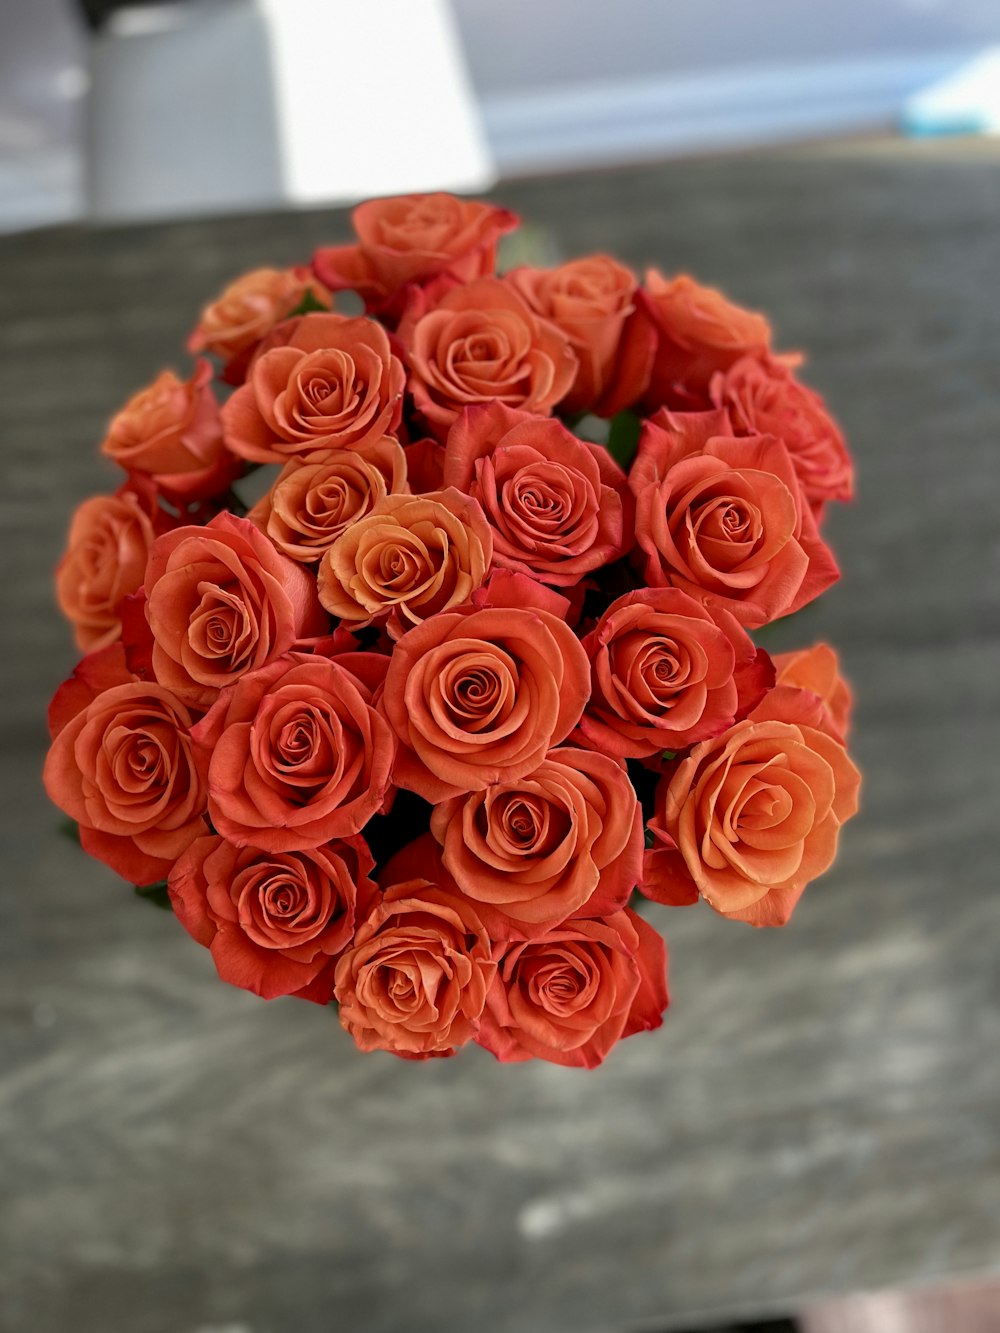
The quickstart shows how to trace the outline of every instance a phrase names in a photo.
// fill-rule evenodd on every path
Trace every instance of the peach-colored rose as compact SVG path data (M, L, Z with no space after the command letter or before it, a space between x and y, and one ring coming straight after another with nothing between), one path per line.
M679 904L693 901L700 893L719 914L759 926L785 924L807 884L833 864L841 825L856 812L860 775L841 744L823 731L792 721L758 720L756 716L738 723L720 737L699 744L659 784L650 830L656 842L646 856L643 892L661 902Z
M330 293L305 267L284 269L261 268L245 273L228 285L216 299L203 308L198 324L188 339L188 350L194 353L209 351L226 363L226 379L238 383L250 353L275 325L288 317L307 300L313 305L329 309L332 304Z
M252 523L223 512L204 527L185 526L160 536L151 547L145 578L146 618L153 637L152 666L157 680L194 705L208 707L224 687L289 651L298 641L324 633L329 623L318 602L312 576L299 564L280 554Z
M674 751L719 734L758 703L774 680L774 670L765 651L758 650L733 615L721 609L710 610L677 588L648 588L627 594L611 604L582 643L591 661L592 693L578 729L585 742L604 753L624 758L649 758L663 751Z
M363 1052L379 1049L409 1058L446 1057L476 1036L488 989L495 975L491 943L472 903L450 888L425 878L412 878L389 885L356 931L354 941L337 962L335 993L341 1022Z
M669 280L653 268L647 272L639 300L656 333L656 348L649 383L644 400L650 411L662 406L698 408L709 406L709 387L714 374L724 371L743 356L764 356L769 349L771 333L767 320L762 315L733 304L717 290L700 285L685 273Z
M538 318L510 284L498 278L483 278L463 286L451 287L431 310L416 319L407 337L410 369L409 386L416 409L433 435L442 438L466 406L494 401L547 416L569 390L576 376L577 359L565 335L548 321Z
M539 938L509 943L499 956L497 978L490 990L476 1041L505 1063L537 1058L565 1066L593 1068L602 1063L619 1039L660 1026L668 1001L665 946L662 937L636 913L627 908L598 919L571 918Z
M395 645L380 706L400 742L393 780L433 802L525 776L570 732L580 717L589 692L589 664L578 639L563 621L543 610L492 607L440 613L406 633Z
M711 395L714 406L727 408L736 434L770 434L779 437L788 449L805 497L817 512L827 500L850 500L853 495L853 464L842 434L818 394L798 381L790 365L778 358L743 357L724 372L718 372L711 381Z
M619 559L631 545L633 507L624 474L604 449L576 438L557 420L512 410L497 402L465 410L449 431L444 462L444 481L478 500L493 531L493 562L555 586L574 585L587 573Z
M131 882L144 885L162 880L192 841L207 832L205 788L194 760L190 731L195 718L186 705L161 684L137 680L127 669L121 644L114 644L84 658L53 699L49 714L52 743L45 764L44 783L50 799L79 825L82 848Z
M343 653L332 659L316 655L292 653L244 677L222 695L193 732L198 760L207 775L210 814L214 828L231 843L277 852L307 849L357 834L384 803L389 792L395 739L374 705L385 672L386 658L366 653Z
M398 441L388 436L354 450L338 450L323 462L307 464L288 462L268 493L246 517L268 535L279 551L303 563L319 562L324 552L353 524L389 494L408 493L406 454Z
M642 874L643 818L624 764L592 751L563 747L551 750L541 764L524 778L495 784L481 791L455 797L434 807L430 829L442 848L443 864L461 890L474 901L493 939L534 936L572 915L602 916L624 906Z
M169 875L169 893L174 912L188 933L211 951L220 979L267 999L291 994L325 1005L332 999L334 960L352 941L357 918L367 915L377 888L369 877L375 862L362 838L350 838L308 850L274 853L252 847L238 848L217 835L198 838L178 861Z
M212 369L208 360L200 359L190 380L182 382L171 369L163 371L152 384L135 394L112 419L100 451L130 473L151 478L159 491L172 502L181 505L223 493L240 474L244 464L225 447L220 419L220 412L211 387Z
M818 535L813 514L804 500L786 447L774 436L734 438L726 412L674 413L662 411L644 425L628 481L636 498L636 541L645 556L641 566L648 586L676 586L711 607L729 611L747 628L755 628L797 610L827 589L840 575L831 552Z
M359 244L321 248L313 255L316 273L332 289L353 289L362 296L369 310L384 312L403 287L445 274L464 283L493 272L497 240L518 225L519 219L510 211L481 202L460 199L447 193L409 195L368 201L356 207L351 218Z
M405 376L402 365L392 353L386 331L371 319L312 312L280 326L262 345L248 369L247 382L233 393L221 413L228 448L241 457L260 462L312 461L340 448L359 448L395 431L399 424Z
M431 616L468 601L485 577L492 555L492 534L478 503L453 488L419 496L401 495L385 496L367 515L357 520L324 554L318 573L318 596L326 609L352 629L376 622L383 623L394 639Z
M121 610L124 599L142 587L149 550L156 535L170 526L167 514L156 506L155 497L143 496L126 484L113 495L94 497L83 502L76 510L71 523L66 550L56 571L57 601L63 613L74 626L76 644L83 652L92 652L117 640L121 634Z
M589 412L608 417L640 400L647 387L656 340L650 320L636 311L637 279L630 269L605 254L598 254L570 261L552 269L519 268L506 275L534 311L560 328L567 336L579 362L575 381L559 407L568 414Z
M817 706L812 713L810 724L844 742L848 733L853 700L850 686L841 674L837 655L834 649L825 643L818 643L811 648L775 655L774 662L777 672L777 687L773 693L784 696L787 691L805 692ZM759 705L753 715L758 716Z

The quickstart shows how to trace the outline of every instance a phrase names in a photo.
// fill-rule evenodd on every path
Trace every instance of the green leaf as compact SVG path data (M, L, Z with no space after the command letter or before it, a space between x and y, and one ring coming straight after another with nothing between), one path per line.
M644 845L646 849L652 849L655 844L655 837L651 830L647 827L644 831Z
M669 762L673 760L677 757L678 752L671 750L664 750L662 753L662 760L665 762Z
M166 880L153 884L141 886L134 886L134 891L137 896L150 902L164 910L173 911L169 895Z
M637 451L642 423L641 418L631 411L626 410L619 413L612 419L607 444L608 451L612 457L623 469L627 471Z
M80 846L80 840L79 827L75 820L67 818L59 822L58 827L60 834Z
M300 302L285 318L290 319L302 315L315 312L327 312L328 308L316 299L311 288L307 288Z

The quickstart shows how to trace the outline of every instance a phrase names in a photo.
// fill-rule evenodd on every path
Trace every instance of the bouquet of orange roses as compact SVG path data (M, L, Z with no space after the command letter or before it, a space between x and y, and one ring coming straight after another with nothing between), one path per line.
M796 377L798 358L773 352L768 322L687 277L637 276L607 255L495 274L497 241L518 219L488 204L434 194L367 202L353 213L356 243L318 250L310 268L248 272L204 310L188 346L198 358L187 380L166 370L113 417L102 450L125 471L120 489L79 507L57 575L58 598L85 656L52 700L45 780L50 797L76 824L83 849L173 912L227 981L266 998L293 995L335 1008L359 1047L414 1058L449 1055L473 1041L501 1058L595 1067L621 1038L660 1025L667 1002L665 942L632 905L636 894L673 906L704 900L722 916L764 927L784 924L807 884L833 862L840 826L856 810L859 776L845 750L850 695L827 645L770 659L751 633L816 599L839 574L819 529L826 503L851 497L851 458L820 398ZM364 316L335 310L345 289L364 301Z

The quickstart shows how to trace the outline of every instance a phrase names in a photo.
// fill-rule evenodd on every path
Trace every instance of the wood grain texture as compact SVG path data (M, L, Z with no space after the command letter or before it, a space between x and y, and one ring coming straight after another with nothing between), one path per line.
M691 271L772 315L781 345L809 348L812 378L842 417L859 460L860 500L829 518L845 579L826 599L773 633L779 648L827 637L840 647L859 696L854 747L866 774L863 813L847 831L836 870L808 891L786 932L752 932L697 908L655 913L671 944L674 1006L662 1032L628 1041L594 1076L540 1065L502 1069L481 1051L422 1066L357 1055L328 1013L293 1001L261 1002L217 982L208 953L54 833L56 818L38 789L46 698L73 662L68 633L52 610L50 580L72 504L113 481L93 452L107 415L164 363L182 363L180 344L199 305L233 274L260 263L288 263L347 233L343 214L272 216L95 232L66 229L0 240L0 518L4 542L0 803L6 831L0 929L0 1192L0 1327L20 1333L321 1333L348 1328L363 1333L559 1333L676 1327L712 1314L780 1310L808 1297L962 1272L1000 1272L1000 876L997 869L1000 504L1000 150L868 143L679 163L514 185L503 192L556 255L608 249L630 262Z

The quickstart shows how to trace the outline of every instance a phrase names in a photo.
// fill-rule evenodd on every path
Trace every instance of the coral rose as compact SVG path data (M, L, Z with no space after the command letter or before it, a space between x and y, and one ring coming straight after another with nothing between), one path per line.
M838 657L834 649L824 642L810 648L777 655L773 660L778 673L776 688L754 710L753 717L764 716L765 705L769 711L767 715L785 720L804 721L843 742L848 734L853 699L850 687L840 672ZM807 696L805 701L798 699L802 718L787 716L793 706L792 691L798 696Z
M367 515L358 519L324 555L318 571L318 595L325 608L352 629L376 622L384 623L393 639L435 614L466 602L483 581L492 555L492 534L478 503L454 488L419 496L401 495L385 496Z
M491 944L473 904L451 889L423 877L390 884L356 932L354 941L337 962L335 989L340 1021L362 1051L381 1049L409 1058L448 1056L475 1037L488 991L495 974Z
M464 407L496 400L510 407L548 415L569 390L576 376L577 359L565 335L546 320L538 318L510 284L497 278L484 278L448 290L435 307L416 319L408 335L410 373L409 386L416 410L433 434L442 440Z
M719 914L759 926L786 924L807 883L823 873L834 861L840 827L856 811L860 776L841 744L825 733L802 723L751 718L738 723L720 737L698 744L659 785L650 829L655 841L646 858L643 892L657 901L679 905L703 896Z
M251 352L273 327L305 304L329 309L332 303L330 293L306 268L297 267L286 269L261 268L245 273L228 285L216 299L203 308L198 324L188 339L188 350L194 353L209 351L226 363L225 376L231 382L238 382Z
M762 315L733 304L717 290L700 285L684 273L668 281L655 269L648 270L639 300L655 330L656 348L644 402L650 411L664 405L685 408L709 407L709 390L713 375L726 370L743 356L764 356L769 349L771 333L767 320Z
M48 714L53 741L44 766L44 783L50 799L79 825L81 844L86 851L135 884L146 885L162 880L192 841L207 832L206 791L195 762L190 734L194 718L186 705L162 685L139 681L127 670L122 645L114 644L86 657L54 697Z
M121 636L123 599L142 588L149 550L156 535L170 526L167 514L156 506L155 498L145 497L127 485L111 496L97 496L83 502L75 511L70 528L67 547L55 574L58 606L74 626L76 645L84 652L92 652L117 640Z
M577 638L563 621L541 609L491 607L439 614L402 636L394 648L380 706L400 742L394 777L396 783L433 802L525 776L543 760L548 750L565 738L578 721L589 692L589 663Z
M449 431L444 462L444 481L478 500L493 531L494 565L529 574L545 583L564 587L578 582L585 574L616 560L631 546L633 505L624 474L604 449L576 438L558 421L511 410L498 402L465 410Z
M368 913L377 888L369 877L375 862L362 838L350 838L308 850L271 853L252 847L238 848L219 836L206 836L193 842L169 874L169 893L174 912L188 933L211 951L220 979L267 999L292 994L325 1005L333 998L333 961L352 941L357 918Z
M250 845L274 852L302 850L356 834L383 805L389 791L395 741L391 731L373 705L385 671L386 658L366 653L344 653L333 659L294 652L246 676L225 692L193 732L199 763L207 774L210 813L215 829L236 846Z
M153 637L152 666L156 679L196 706L208 707L224 687L287 652L297 641L324 633L329 623L318 602L312 577L301 565L280 554L252 523L223 512L204 527L183 526L158 538L151 548L145 578L146 618Z
M386 332L373 320L312 312L282 325L263 343L248 370L247 382L235 391L223 408L222 419L227 444L234 453L256 462L285 462L292 457L311 462L338 448L357 448L394 432L399 424L405 375L401 363L392 353Z
M211 386L212 368L208 361L200 358L189 381L181 381L172 370L163 371L154 382L133 396L112 420L100 451L130 473L151 478L157 489L171 502L181 505L222 494L240 474L244 464L225 447L218 405Z
M785 446L773 436L734 438L725 411L698 413L660 413L644 424L637 456L628 477L636 499L636 541L646 557L642 564L646 584L678 587L712 607L727 610L750 629L796 611L828 588L840 576L832 554L817 534L814 516L802 499L795 471Z
M582 643L591 661L592 693L578 729L586 743L608 755L645 759L664 751L676 751L720 733L757 704L774 681L774 669L765 651L757 649L737 620L723 609L711 610L676 588L651 588L627 594L611 604Z
M332 289L353 289L361 295L370 311L385 311L404 286L444 275L464 283L493 272L497 242L501 235L514 229L520 220L510 211L478 201L465 200L446 193L408 195L367 201L354 210L351 218L359 244L321 248L313 255L317 275Z
M363 517L388 494L408 493L406 456L402 447L393 437L384 437L358 449L336 451L323 462L307 464L292 461L286 465L270 490L246 517L264 531L281 553L303 563L319 562L324 552L357 520Z
M842 434L819 395L797 380L791 367L781 359L743 357L724 372L717 373L710 382L713 405L727 409L736 434L771 434L782 440L788 450L805 497L817 512L829 500L850 500L853 495L853 465Z
M434 807L430 829L442 848L443 864L463 892L474 900L493 939L533 936L575 914L604 915L624 906L641 876L643 848L642 818L636 796L624 766L605 755L564 746L550 751L542 763L523 778L494 784L482 791L452 798Z
M608 417L640 400L647 386L656 341L652 323L636 309L637 279L630 269L603 253L570 261L552 269L517 268L506 276L536 313L553 323L567 336L579 362L573 385L559 406L566 414L589 413Z
M539 938L508 944L498 958L498 970L476 1040L504 1063L537 1058L565 1066L593 1068L601 1064L615 1044L622 1038L661 1026L663 1013L668 1003L665 944L661 936L632 910L628 909L595 919L571 918Z

